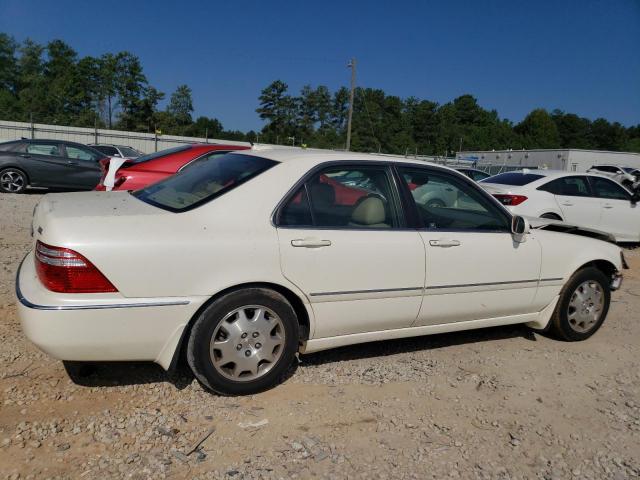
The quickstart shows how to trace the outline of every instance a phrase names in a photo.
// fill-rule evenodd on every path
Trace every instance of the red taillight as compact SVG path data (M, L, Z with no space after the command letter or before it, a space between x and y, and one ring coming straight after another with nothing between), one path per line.
M114 286L90 261L80 254L70 249L50 246L37 240L35 253L37 274L44 286L51 291L63 293L99 293L118 292Z
M528 197L520 195L500 194L495 194L494 197L500 201L503 205L510 206L516 206L526 201Z

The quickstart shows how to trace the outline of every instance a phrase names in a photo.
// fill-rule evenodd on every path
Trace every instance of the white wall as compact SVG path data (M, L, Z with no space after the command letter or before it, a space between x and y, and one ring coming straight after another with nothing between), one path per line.
M543 167L549 169L584 172L592 166L599 164L610 164L640 168L640 154L628 152L617 152L573 149L540 149L541 150L488 151L462 152L457 154L457 158L464 159L477 158L478 165L504 165L510 167Z
M249 145L248 142L190 137L185 137L166 135L157 136L152 133L143 133L101 129L59 126L40 124L33 124L22 122L0 121L0 142L19 139L23 137L28 138L66 140L85 144L94 143L106 143L131 146L143 152L148 153L187 143L222 143L232 145Z

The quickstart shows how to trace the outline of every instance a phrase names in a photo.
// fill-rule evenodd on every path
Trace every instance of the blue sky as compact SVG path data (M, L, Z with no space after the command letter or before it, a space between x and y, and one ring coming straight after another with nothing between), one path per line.
M203 1L142 1L0 0L0 29L21 41L29 37L42 44L59 37L85 56L127 50L140 56L150 83L169 95L179 84L186 83L193 89L195 115L216 116L228 129L258 129L262 125L255 111L260 90L273 80L283 79L295 95L304 84L323 84L335 89L349 82L348 58L358 58L358 85L384 89L387 93L405 97L412 96L445 103L464 93L474 94L485 108L495 108L502 117L518 122L533 108L557 108L591 118L604 117L628 126L640 123L640 0L526 0L376 1L243 1L225 2Z

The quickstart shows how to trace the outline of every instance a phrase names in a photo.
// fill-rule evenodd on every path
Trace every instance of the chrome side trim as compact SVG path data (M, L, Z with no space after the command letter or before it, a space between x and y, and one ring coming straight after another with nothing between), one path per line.
M20 272L26 255L21 262L16 275L15 286L16 296L19 302L25 307L38 310L58 311L75 310L87 310L110 309L133 308L152 307L169 306L186 305L190 303L188 300L157 302L124 303L110 304L74 305L45 305L35 304L26 299L20 290L19 281Z
M326 292L322 292L310 293L310 296L320 296L343 295L359 294L376 293L392 292L413 291L419 291L423 290L423 287L411 287L407 288L402 288L382 289L362 290L346 291Z

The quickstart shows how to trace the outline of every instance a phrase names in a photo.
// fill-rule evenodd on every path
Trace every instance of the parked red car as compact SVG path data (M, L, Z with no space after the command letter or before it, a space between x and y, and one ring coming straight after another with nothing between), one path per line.
M250 148L246 146L214 144L189 144L164 150L125 161L115 174L113 190L136 190L157 182L175 174L193 161L224 154L236 150L244 150ZM102 170L102 176L96 190L106 190L104 182L109 170L111 159L105 159L100 162Z

